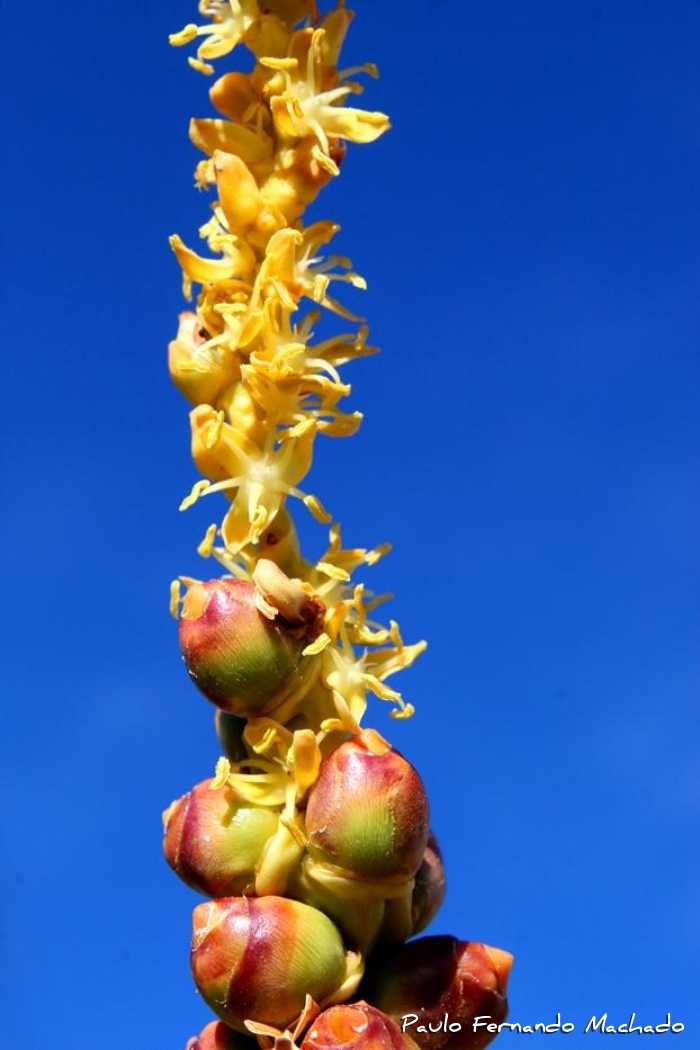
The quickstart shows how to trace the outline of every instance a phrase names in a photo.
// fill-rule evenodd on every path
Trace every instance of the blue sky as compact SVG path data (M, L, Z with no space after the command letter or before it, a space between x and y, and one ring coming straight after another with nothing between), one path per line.
M359 3L344 58L379 63L383 78L367 87L366 104L390 113L394 130L373 146L351 148L340 176L309 215L341 222L338 247L368 279L369 291L354 298L382 352L347 371L365 421L357 438L319 444L310 486L340 519L349 545L394 542L394 553L367 575L367 585L396 592L391 608L409 641L427 636L431 648L400 684L418 711L412 723L393 724L378 700L368 715L422 771L448 865L449 896L433 928L513 950L511 1019L520 1022L571 1020L578 1034L547 1037L546 1047L576 1047L591 1015L686 1023L674 1047L697 1046L698 840L698 616L700 487L698 401L700 11L690 1L447 0L433 5ZM167 606L167 584L177 573L205 573L194 552L211 509L176 510L196 475L189 461L187 407L168 383L164 352L182 306L179 274L166 237L176 231L192 242L208 206L190 185L196 154L185 133L189 116L207 114L206 81L167 45L167 33L196 17L192 3L68 11L42 1L6 29L5 116L3 318L10 377L3 418L5 629L1 904L3 1037L12 1050L182 1047L210 1016L192 987L187 959L193 893L178 883L161 858L160 810L211 771L217 755L210 710L186 680ZM300 522L309 551L324 543L319 527Z

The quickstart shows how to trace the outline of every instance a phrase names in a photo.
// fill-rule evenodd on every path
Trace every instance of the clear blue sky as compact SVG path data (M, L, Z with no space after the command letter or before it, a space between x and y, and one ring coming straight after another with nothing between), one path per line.
M559 1010L578 1034L547 1037L546 1048L585 1046L581 1030L592 1014L685 1022L673 1047L697 1047L699 745L698 741L700 522L699 204L700 10L692 0L501 0L377 5L359 0L345 62L377 61L383 78L367 87L366 104L390 113L395 128L376 145L351 149L340 177L310 214L342 223L338 246L368 279L369 291L354 298L383 353L352 366L353 404L367 415L357 438L320 445L310 486L340 518L350 545L394 541L394 553L367 576L368 585L396 592L391 609L409 640L428 637L430 650L400 683L418 711L411 724L390 723L379 700L368 714L419 767L430 789L435 825L447 858L450 896L433 930L498 944L515 952L510 1017L523 1023L551 1020ZM6 390L3 410L4 694L0 1010L4 1043L15 1050L180 1049L209 1016L188 975L189 914L197 899L161 861L160 810L210 771L217 756L209 706L195 694L181 665L166 592L173 575L204 572L194 553L211 507L178 514L178 504L196 476L188 458L187 406L169 385L164 356L181 304L179 274L166 239L174 231L193 242L207 204L190 186L196 154L186 138L189 115L207 115L206 81L167 45L167 34L197 16L194 2L73 8L40 2L4 26L3 309ZM321 531L304 523L309 550L322 543Z

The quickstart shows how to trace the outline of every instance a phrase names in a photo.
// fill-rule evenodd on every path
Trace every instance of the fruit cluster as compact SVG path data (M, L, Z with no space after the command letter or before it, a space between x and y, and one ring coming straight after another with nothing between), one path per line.
M197 988L219 1018L188 1044L190 1050L372 1048L480 1048L494 1036L471 1030L474 1017L487 1015L496 1026L506 1015L505 987L512 957L501 950L444 936L410 939L425 929L443 902L445 879L439 847L430 829L428 797L418 772L376 731L363 725L369 692L393 704L394 717L409 717L413 709L385 680L417 658L425 643L405 645L395 621L384 627L373 616L383 599L351 579L356 569L376 562L389 548L344 549L339 528L317 498L298 488L310 468L315 437L353 434L362 418L338 407L351 390L337 370L350 360L370 353L365 326L327 293L332 280L365 286L344 257L318 255L339 229L330 221L304 226L300 216L326 183L337 176L347 141L370 142L390 127L386 116L345 105L360 89L356 73L377 74L371 65L339 72L336 63L352 15L342 4L321 18L312 0L200 0L205 25L188 25L171 39L177 45L200 41L192 65L208 76L212 62L242 42L254 55L251 73L228 72L215 81L209 95L221 117L192 120L190 137L206 156L196 168L197 184L216 191L210 219L200 230L211 256L199 256L175 236L171 243L183 271L186 296L197 286L196 308L184 312L169 351L170 376L191 405L192 453L201 475L182 509L209 493L223 493L227 502L223 522L209 526L198 552L221 563L226 575L205 582L183 577L172 586L172 604L185 663L194 684L216 708L216 728L223 753L214 772L165 811L165 857L180 878L209 899L195 907L191 962ZM315 564L302 556L287 502L292 496L330 528L328 549ZM356 324L355 330L313 342L321 307Z

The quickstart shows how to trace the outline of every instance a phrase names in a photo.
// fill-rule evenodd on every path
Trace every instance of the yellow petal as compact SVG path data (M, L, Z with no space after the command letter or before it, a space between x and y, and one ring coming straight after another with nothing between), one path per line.
M323 108L323 129L329 137L335 136L351 140L356 143L368 143L374 141L391 127L388 117L382 112L371 112L348 107L330 106Z
M234 262L231 258L213 259L203 258L185 246L179 236L173 235L170 239L170 244L185 274L190 280L200 283L215 282L233 277L236 269Z
M261 207L260 193L257 183L250 170L239 156L217 150L213 155L213 159L220 204L230 230L234 232L254 222Z
M212 155L217 150L238 155L247 164L260 163L271 156L273 147L272 141L263 133L218 118L210 119L193 118L190 123L190 138L194 145L208 155Z

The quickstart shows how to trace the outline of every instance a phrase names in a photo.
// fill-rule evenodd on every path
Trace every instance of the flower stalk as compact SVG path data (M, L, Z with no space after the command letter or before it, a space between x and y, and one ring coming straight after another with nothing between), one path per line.
M366 326L343 303L344 288L365 289L365 281L335 248L339 226L325 219L306 224L303 214L326 184L338 177L348 144L372 143L390 128L386 115L352 105L376 67L339 68L339 55L353 15L343 4L321 15L313 0L199 0L203 24L190 23L170 38L173 45L190 48L189 65L209 78L239 44L253 55L250 73L223 68L208 92L216 114L192 119L189 137L203 155L195 170L196 185L211 194L210 214L200 229L202 252L175 234L171 240L189 307L182 314L168 356L171 378L190 406L191 450L198 477L180 505L183 511L204 498L221 512L200 541L197 553L219 565L220 577L176 579L170 594L184 662L197 691L216 707L216 730L223 752L215 771L165 810L164 853L175 873L210 900L195 907L191 962L197 987L218 1018L188 1043L189 1050L224 1050L257 1045L265 1050L318 1050L344 1047L431 1048L436 1044L399 1030L396 1004L430 1012L447 1004L467 1020L476 1003L493 1002L505 1017L506 954L446 937L403 943L430 924L445 896L445 876L438 844L430 832L428 799L418 771L364 720L371 696L388 703L395 719L409 718L414 709L387 680L415 662L426 642L405 644L397 622L380 623L376 613L387 597L373 594L358 575L386 554L389 546L344 548L339 523L308 485L316 439L350 437L361 426L362 414L345 406L352 390L342 374L345 364L373 353ZM300 508L328 532L327 550L314 562L300 550L294 519ZM323 334L323 320L333 314L347 322L346 332ZM361 1001L351 1002L365 973ZM466 1036L460 1047L481 1046ZM415 974L402 983L405 965Z

